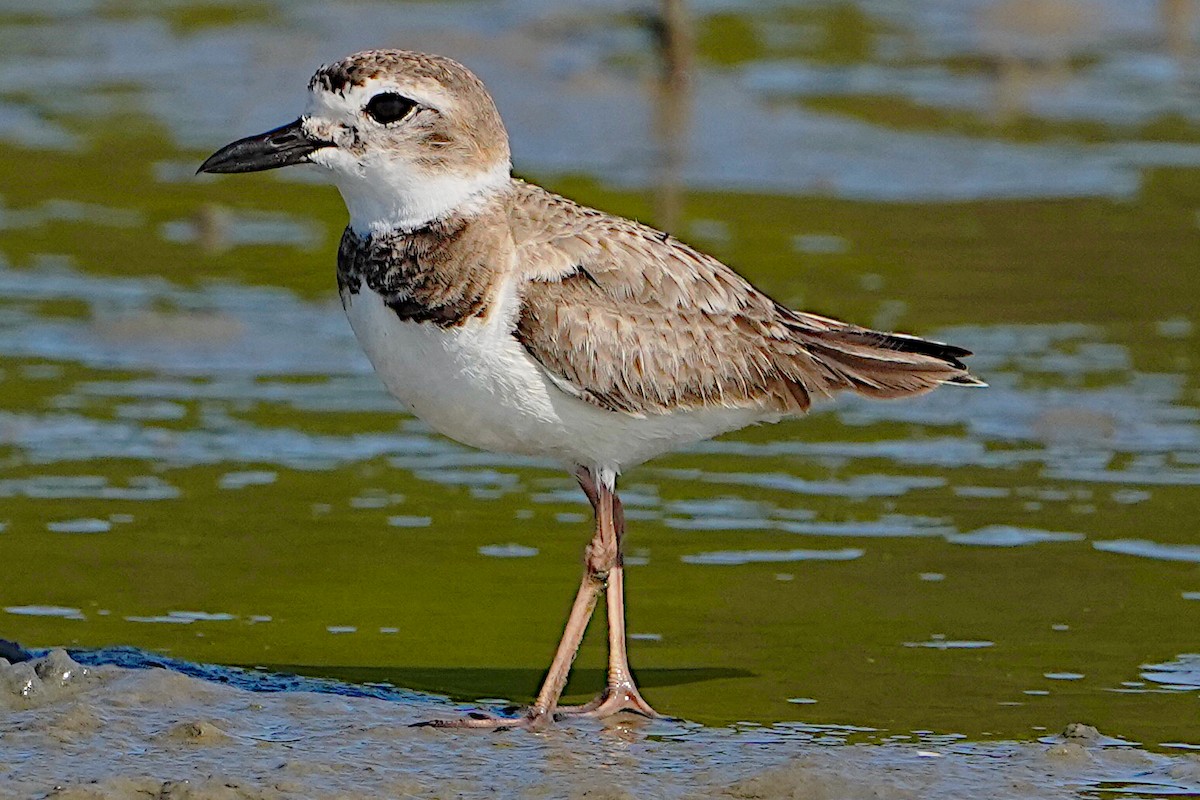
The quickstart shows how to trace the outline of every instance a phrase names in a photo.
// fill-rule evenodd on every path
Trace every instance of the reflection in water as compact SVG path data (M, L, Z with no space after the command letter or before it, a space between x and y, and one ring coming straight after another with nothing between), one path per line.
M1197 20L1200 15L1200 5L1194 0L1162 0L1159 4L1161 22L1167 51L1177 62L1180 68L1181 74L1186 74L1188 70L1195 67L1197 39Z
M1101 57L1107 27L1113 23L1105 18L1119 15L1122 10L1087 0L1001 0L985 5L979 16L979 26L985 53L996 61L995 99L993 111L997 123L1008 124L1035 111L1030 97L1039 92L1068 98L1075 71L1074 62L1085 63L1084 69L1091 68L1090 62ZM1161 0L1157 5L1165 54L1176 63L1169 71L1184 84L1194 65L1196 42L1200 32L1197 28L1198 10L1196 0ZM1155 69L1155 65L1145 63L1140 69Z
M225 207L209 203L200 207L190 219L166 222L160 228L160 235L165 241L184 244L195 243L205 253L218 254L237 246L256 245L287 246L311 250L323 239L322 230L310 220L299 220L284 214L259 212L252 214L236 213Z
M1097 10L1084 0L1002 0L986 6L980 16L980 28L985 51L996 60L996 76L994 112L996 123L1007 124L1029 112L1028 96L1039 86L1061 89L1071 78L1070 60L1080 49L1094 41Z
M687 160L692 98L691 75L695 59L692 24L685 0L660 0L660 14L654 26L660 67L651 100L654 119L654 138L658 147L658 164L655 182L655 225L668 232L678 231L684 209L683 169Z

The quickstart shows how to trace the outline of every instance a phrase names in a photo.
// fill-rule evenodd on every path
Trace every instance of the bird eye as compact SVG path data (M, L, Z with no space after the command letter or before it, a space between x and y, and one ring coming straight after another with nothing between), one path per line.
M410 115L417 107L416 102L399 94L392 92L386 92L375 95L367 104L365 110L370 117L381 124L388 124L400 121Z

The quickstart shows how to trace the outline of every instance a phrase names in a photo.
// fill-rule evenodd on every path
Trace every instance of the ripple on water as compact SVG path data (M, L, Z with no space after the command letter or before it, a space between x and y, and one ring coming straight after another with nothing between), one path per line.
M696 517L662 517L662 522L666 527L679 530L713 531L768 530L774 528L775 524L771 521L766 519L751 517L694 516Z
M1139 489L1119 489L1112 492L1110 496L1113 501L1121 504L1130 505L1144 502L1148 500L1153 496L1151 492Z
M403 528L416 528L429 527L433 521L431 516L403 515L388 516L387 522L389 526Z
M795 549L791 550L764 550L714 551L684 555L679 558L683 563L701 565L741 565L755 563L774 563L808 561L847 561L862 557L866 551L858 548L842 548L834 550Z
M221 475L218 481L219 489L234 490L254 486L268 485L274 483L278 477L278 473L274 471L258 470L240 471L229 472Z
M997 499L1010 497L1012 493L1012 489L1008 487L984 486L968 486L953 486L952 490L956 496L960 497L978 499Z
M490 545L480 546L478 549L479 554L489 557L498 558L527 558L537 556L540 552L538 548L512 543L499 545Z
M730 501L724 500L712 504L694 503L673 503L667 506L672 511L690 511L694 516L662 516L662 524L677 530L781 530L785 533L815 536L900 537L911 536L935 536L953 533L954 529L941 518L891 514L867 521L827 522L814 521L815 512L804 509L779 509L767 503L752 503L742 500L742 512L731 516ZM769 518L765 514L786 519Z
M22 606L8 606L4 608L6 613L23 616L56 617L81 620L87 619L78 608L47 605L26 605Z
M28 313L0 327L0 351L10 356L75 362L102 369L151 369L163 375L209 376L226 379L232 376L301 375L367 375L371 369L339 313L327 306L303 301L287 290L220 285L197 289L180 288L164 280L89 275L70 269L17 270L0 267L0 296L13 300L72 300L87 304L91 314L78 318L44 318ZM293 346L298 339L305 341L304 349Z
M118 418L126 419L156 421L168 421L183 420L187 415L188 407L180 403L164 401L148 401L136 403L125 403L117 406L114 411Z
M740 485L785 491L806 495L837 497L869 497L900 496L914 489L940 488L946 484L946 478L935 476L871 475L857 476L843 480L811 480L776 472L749 473L735 472L717 472L698 470L660 469L659 473L674 479L720 484Z
M158 379L81 382L66 399L127 396L143 402L202 398L275 402L312 410L394 410L396 406L370 374L337 309L302 301L282 290L227 286L188 291L155 279L104 278L64 269L15 271L0 267L0 288L5 296L19 299L69 299L90 304L94 317L112 318L111 306L152 315L157 336L131 335L129 320L110 321L101 337L86 317L43 319L14 307L17 318L0 324L0 350L11 354L70 360L101 368L140 367L159 371ZM899 463L997 467L1042 461L1049 471L1068 469L1075 478L1104 482L1146 475L1157 482L1186 483L1195 476L1181 466L1200 449L1200 430L1179 404L1181 385L1132 375L1129 385L1065 392L1033 390L1006 382L1002 371L990 392L935 396L904 404L842 403L837 412L845 420L925 422L932 426L963 424L968 437L872 442L712 442L697 446L694 451L769 456L792 454L848 459L891 458ZM221 430L169 430L142 428L138 414L114 421L64 414L2 413L0 436L41 461L100 459L114 457L149 458L171 463L270 462L299 467L328 466L389 454L398 467L416 470L420 477L449 485L464 484L493 492L519 491L519 478L496 469L477 472L464 467L545 466L543 461L475 453L431 437L422 429L404 435L312 436L298 430L265 430L227 416ZM1084 347L1102 333L1082 326L1054 325L964 329L1000 370L1009 359L1025 368L1052 354L1054 370L1067 366L1083 375L1112 369L1117 360L1114 347ZM776 472L762 473L658 470L668 477L782 490L802 495L856 498L896 496L946 484L940 476L861 475L837 480L812 480ZM990 448L987 441L1039 443L1046 413L1058 414L1055 430L1069 428L1060 411L1069 400L1087 412L1109 414L1115 427L1105 446L1121 452L1174 453L1173 462L1135 463L1119 473L1108 470L1107 458L1091 464L1084 455L1032 448ZM222 320L223 339L197 342L190 336L171 336L173 322L161 317L160 307L181 308L180 326L195 326L197 309ZM772 516L731 510L726 513L670 515L675 527L748 527ZM899 519L897 527L861 525L861 535L935 535L925 524L908 527ZM851 533L811 521L811 525L792 525L793 532L838 535ZM274 374L321 375L321 380L304 383L260 380ZM313 344L298 356L290 345L301 332ZM207 381L171 379L171 373L207 376ZM987 487L965 488L965 495L988 494ZM1130 502L1141 495L1117 494L1113 498Z
M876 520L835 522L805 521L780 521L773 524L780 530L790 533L819 536L859 537L878 538L909 537L928 537L951 534L954 529L945 523L945 519L899 514L886 514Z
M1200 653L1178 655L1174 661L1157 664L1143 665L1141 676L1144 680L1153 682L1165 688L1183 691L1196 690L1200 689Z
M921 648L941 650L974 649L981 649L993 647L995 642L984 640L961 640L949 639L942 635L933 635L928 641L918 642L904 642L904 647L915 648Z
M413 476L419 479L450 486L460 486L490 488L501 490L514 490L519 487L520 477L517 473L486 469L471 470L463 469L421 469L413 471Z
M1200 563L1200 545L1164 544L1142 539L1119 539L1111 540L1093 541L1093 548L1101 551L1169 561L1178 561Z
M132 615L124 617L125 621L138 623L187 625L197 622L221 622L237 620L238 616L225 612L187 611L173 610L164 615ZM270 621L271 617L256 616L248 618L250 622Z
M954 533L945 535L946 541L954 544L995 547L1014 547L1047 542L1063 542L1078 541L1085 538L1085 534L1070 532L1058 532L1016 527L1007 525L990 525L968 533Z
M51 522L46 524L47 529L57 533L90 534L102 533L110 531L112 526L110 521L94 518L80 518L76 519Z
M987 450L981 442L943 436L912 440L842 441L811 442L784 439L766 442L751 442L721 439L700 443L691 448L693 452L722 455L731 455L767 458L792 455L826 459L882 459L911 466L955 467L983 462L988 456Z
M139 227L144 225L144 217L141 211L59 198L50 198L37 205L19 209L5 208L0 200L0 229L23 229L55 223L87 223L108 227Z
M231 621L236 619L237 616L224 612L184 611L170 611L168 616L197 621Z
M136 476L129 479L124 487L110 485L106 476L62 476L47 475L25 478L0 480L0 497L21 496L38 499L90 499L113 500L156 500L175 499L181 494L179 489L154 476Z
M713 517L731 519L747 518L764 519L768 516L773 506L767 503L738 497L724 496L715 498L699 498L673 501L665 504L663 509L666 513L694 517ZM657 497L649 497L645 499L657 501Z

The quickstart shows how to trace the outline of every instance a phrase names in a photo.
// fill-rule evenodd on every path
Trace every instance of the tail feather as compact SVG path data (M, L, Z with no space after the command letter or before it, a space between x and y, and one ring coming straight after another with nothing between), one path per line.
M817 328L806 326L796 328L795 334L813 360L819 365L827 385L812 387L825 394L847 389L873 398L892 398L922 394L944 384L964 386L987 386L984 382L972 376L961 359L971 356L970 351L960 347L904 334L887 333L846 325Z

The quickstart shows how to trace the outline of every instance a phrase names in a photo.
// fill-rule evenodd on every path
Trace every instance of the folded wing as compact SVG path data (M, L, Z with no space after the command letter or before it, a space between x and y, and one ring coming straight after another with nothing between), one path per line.
M584 208L531 185L520 185L523 196L512 221L523 278L516 336L560 388L602 408L637 415L706 407L753 408L769 413L796 414L806 411L813 399L847 390L882 399L920 394L945 383L980 385L959 359L971 354L964 349L909 336L874 331L781 306L717 260L651 228Z

